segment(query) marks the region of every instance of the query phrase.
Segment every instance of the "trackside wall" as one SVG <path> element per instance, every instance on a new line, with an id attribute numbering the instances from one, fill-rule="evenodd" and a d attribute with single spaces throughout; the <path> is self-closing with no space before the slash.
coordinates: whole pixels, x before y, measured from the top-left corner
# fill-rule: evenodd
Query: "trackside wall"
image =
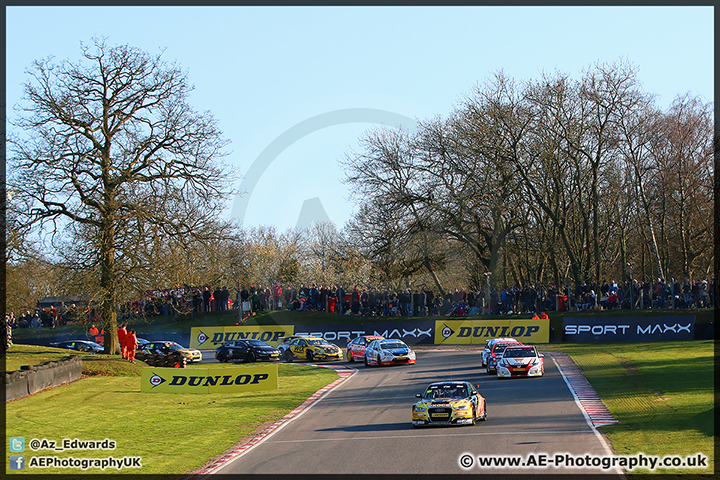
<path id="1" fill-rule="evenodd" d="M 69 383 L 79 379 L 82 374 L 82 361 L 80 356 L 73 355 L 60 360 L 45 362 L 39 365 L 27 366 L 22 366 L 20 371 L 5 372 L 5 403 L 24 397 L 45 389 Z"/>

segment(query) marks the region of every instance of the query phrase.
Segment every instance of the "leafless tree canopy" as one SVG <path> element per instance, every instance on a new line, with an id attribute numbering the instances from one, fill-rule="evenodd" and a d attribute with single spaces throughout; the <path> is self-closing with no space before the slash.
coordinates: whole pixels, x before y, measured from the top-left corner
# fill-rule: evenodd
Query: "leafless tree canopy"
<path id="1" fill-rule="evenodd" d="M 233 174 L 219 160 L 226 155 L 227 142 L 211 114 L 195 112 L 187 101 L 191 88 L 186 73 L 176 65 L 165 62 L 160 54 L 154 56 L 128 45 L 110 47 L 102 40 L 95 40 L 91 46 L 83 46 L 81 62 L 62 61 L 57 63 L 51 58 L 35 61 L 28 73 L 31 79 L 25 85 L 25 98 L 9 140 L 9 185 L 24 208 L 18 211 L 18 223 L 25 226 L 39 224 L 51 229 L 58 241 L 70 239 L 74 262 L 95 271 L 102 304 L 107 349 L 117 351 L 116 324 L 117 293 L 123 278 L 144 264 L 153 246 L 169 237 L 217 239 L 226 229 L 216 218 L 230 191 Z"/>
<path id="2" fill-rule="evenodd" d="M 472 91 L 448 117 L 421 121 L 413 134 L 382 129 L 368 132 L 362 140 L 362 151 L 346 155 L 347 181 L 354 187 L 361 205 L 352 224 L 365 233 L 362 252 L 381 269 L 409 276 L 413 273 L 401 267 L 410 259 L 427 259 L 430 244 L 434 257 L 462 258 L 468 285 L 482 287 L 485 272 L 492 272 L 492 284 L 563 284 L 626 278 L 628 262 L 637 264 L 632 276 L 644 278 L 707 278 L 713 263 L 713 107 L 687 95 L 678 96 L 668 112 L 659 111 L 650 95 L 641 90 L 634 66 L 622 61 L 611 65 L 597 64 L 583 73 L 579 81 L 559 72 L 519 86 L 501 72 Z M 425 273 L 437 279 L 436 264 L 419 262 Z"/>

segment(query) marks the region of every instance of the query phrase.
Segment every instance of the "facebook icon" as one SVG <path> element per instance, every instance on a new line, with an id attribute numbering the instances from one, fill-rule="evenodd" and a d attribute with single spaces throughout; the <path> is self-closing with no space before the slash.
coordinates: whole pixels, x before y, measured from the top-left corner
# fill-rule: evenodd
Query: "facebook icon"
<path id="1" fill-rule="evenodd" d="M 25 463 L 24 459 L 24 455 L 11 455 L 10 458 L 9 465 L 11 470 L 24 470 Z"/>

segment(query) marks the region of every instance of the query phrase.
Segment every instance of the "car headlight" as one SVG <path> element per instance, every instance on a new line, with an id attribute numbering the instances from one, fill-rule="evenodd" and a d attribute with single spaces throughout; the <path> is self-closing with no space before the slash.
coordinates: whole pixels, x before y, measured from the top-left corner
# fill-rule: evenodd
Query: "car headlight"
<path id="1" fill-rule="evenodd" d="M 423 412 L 427 410 L 427 408 L 428 407 L 424 406 L 415 405 L 414 407 L 414 411 L 417 412 Z"/>
<path id="2" fill-rule="evenodd" d="M 459 405 L 455 405 L 453 408 L 456 410 L 466 410 L 470 407 L 469 406 L 468 404 L 463 404 Z"/>

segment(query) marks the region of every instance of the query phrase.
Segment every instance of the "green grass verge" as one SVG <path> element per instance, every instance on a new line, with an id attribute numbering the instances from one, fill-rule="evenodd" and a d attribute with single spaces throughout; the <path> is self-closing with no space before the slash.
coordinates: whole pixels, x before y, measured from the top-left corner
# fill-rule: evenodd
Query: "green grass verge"
<path id="1" fill-rule="evenodd" d="M 573 358 L 620 424 L 600 427 L 609 439 L 616 454 L 631 455 L 641 452 L 650 455 L 691 455 L 701 452 L 709 457 L 709 470 L 691 469 L 681 470 L 659 469 L 652 473 L 673 474 L 710 474 L 714 472 L 714 345 L 712 340 L 688 342 L 668 342 L 583 344 L 555 344 L 543 346 L 542 350 L 564 352 Z M 632 474 L 650 473 L 646 470 L 635 469 Z"/>
<path id="2" fill-rule="evenodd" d="M 234 394 L 189 394 L 145 393 L 140 391 L 139 364 L 133 365 L 116 358 L 106 362 L 120 364 L 107 370 L 97 369 L 95 375 L 6 404 L 6 436 L 23 436 L 27 443 L 34 438 L 60 441 L 65 438 L 85 440 L 114 440 L 117 444 L 116 450 L 79 452 L 25 451 L 26 461 L 33 455 L 50 455 L 60 457 L 93 458 L 142 456 L 142 468 L 118 471 L 110 469 L 104 471 L 92 469 L 84 473 L 179 474 L 196 469 L 266 424 L 277 420 L 298 406 L 316 391 L 338 378 L 334 370 L 295 364 L 278 364 L 280 390 Z M 80 469 L 26 469 L 21 473 L 83 473 Z M 138 368 L 138 373 L 127 376 L 103 376 L 122 369 L 126 365 Z M 19 473 L 6 465 L 6 473 Z"/>

